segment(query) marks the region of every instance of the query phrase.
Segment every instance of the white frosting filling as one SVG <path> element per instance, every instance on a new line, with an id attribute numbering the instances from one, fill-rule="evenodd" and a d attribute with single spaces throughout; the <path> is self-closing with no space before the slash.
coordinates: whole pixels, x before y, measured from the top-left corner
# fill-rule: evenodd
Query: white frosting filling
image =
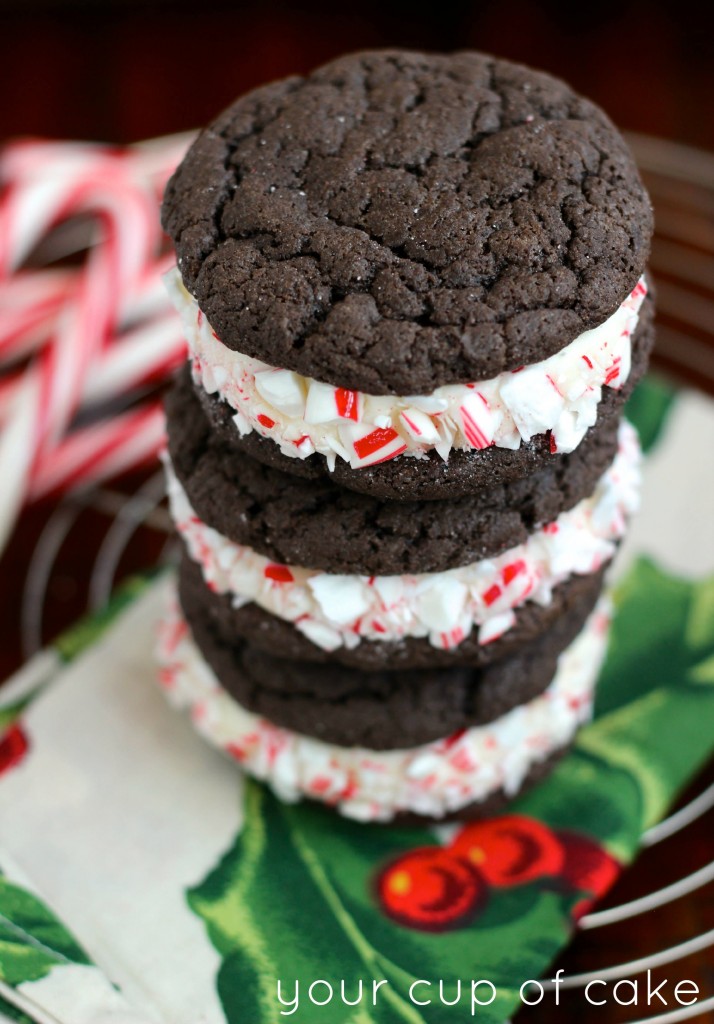
<path id="1" fill-rule="evenodd" d="M 630 373 L 631 342 L 647 287 L 643 277 L 617 311 L 601 325 L 580 335 L 571 344 L 543 361 L 480 382 L 439 387 L 430 396 L 375 396 L 332 386 L 265 363 L 223 346 L 175 269 L 166 276 L 168 290 L 181 317 L 192 360 L 194 380 L 210 394 L 217 394 L 235 410 L 234 421 L 241 436 L 254 430 L 276 442 L 285 456 L 303 459 L 317 451 L 326 457 L 331 470 L 338 456 L 357 469 L 405 454 L 421 458 L 432 448 L 446 461 L 452 448 L 464 450 L 494 446 L 515 449 L 534 435 L 551 431 L 551 451 L 572 452 L 596 420 L 603 386 L 620 389 Z"/>
<path id="2" fill-rule="evenodd" d="M 361 820 L 388 820 L 402 810 L 430 816 L 443 816 L 502 789 L 510 796 L 516 793 L 533 766 L 569 743 L 579 725 L 590 718 L 594 686 L 606 648 L 608 616 L 602 601 L 574 642 L 561 654 L 554 680 L 543 694 L 487 725 L 467 729 L 446 738 L 411 749 L 384 751 L 338 747 L 277 726 L 242 708 L 221 687 L 195 645 L 174 601 L 159 631 L 160 680 L 174 704 L 189 709 L 196 727 L 208 740 L 234 757 L 249 773 L 268 783 L 280 798 L 291 802 L 307 796 L 332 804 L 344 815 Z"/>
<path id="3" fill-rule="evenodd" d="M 592 574 L 614 555 L 616 543 L 626 532 L 627 519 L 639 506 L 640 454 L 636 431 L 624 421 L 620 428 L 618 454 L 590 496 L 552 522 L 534 531 L 524 542 L 495 557 L 443 572 L 395 576 L 337 575 L 318 570 L 275 564 L 249 547 L 234 543 L 198 519 L 167 460 L 168 489 L 171 514 L 192 558 L 201 565 L 207 585 L 217 592 L 231 594 L 236 607 L 251 601 L 272 614 L 290 622 L 316 645 L 328 651 L 344 646 L 352 649 L 364 640 L 381 641 L 427 637 L 433 646 L 444 649 L 457 647 L 476 627 L 480 644 L 494 640 L 515 624 L 515 610 L 528 599 L 548 606 L 554 588 L 574 574 Z"/>

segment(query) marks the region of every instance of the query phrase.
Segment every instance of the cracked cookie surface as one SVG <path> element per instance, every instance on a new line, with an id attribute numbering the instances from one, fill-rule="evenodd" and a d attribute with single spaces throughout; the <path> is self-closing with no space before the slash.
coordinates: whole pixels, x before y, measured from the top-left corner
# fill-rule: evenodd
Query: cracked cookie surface
<path id="1" fill-rule="evenodd" d="M 650 204 L 628 148 L 604 112 L 547 74 L 471 51 L 444 56 L 382 50 L 343 57 L 302 78 L 295 77 L 254 90 L 236 102 L 199 135 L 167 187 L 162 219 L 176 246 L 181 276 L 225 345 L 267 362 L 332 384 L 373 394 L 425 394 L 441 385 L 483 379 L 547 357 L 611 315 L 636 283 L 646 264 L 652 227 Z"/>

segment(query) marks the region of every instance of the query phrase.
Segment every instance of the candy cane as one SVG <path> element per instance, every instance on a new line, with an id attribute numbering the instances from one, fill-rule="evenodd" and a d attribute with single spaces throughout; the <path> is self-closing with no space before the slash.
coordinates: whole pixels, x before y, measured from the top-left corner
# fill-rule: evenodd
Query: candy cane
<path id="1" fill-rule="evenodd" d="M 61 443 L 49 458 L 41 458 L 37 465 L 30 492 L 31 499 L 40 498 L 75 485 L 86 485 L 118 474 L 153 458 L 165 441 L 164 415 L 161 403 L 156 401 L 139 409 L 76 432 Z"/>
<path id="2" fill-rule="evenodd" d="M 175 135 L 119 150 L 97 145 L 35 141 L 12 142 L 0 155 L 0 183 L 4 186 L 0 211 L 0 372 L 0 469 L 4 486 L 0 495 L 0 549 L 24 501 L 105 478 L 152 458 L 163 441 L 162 415 L 156 399 L 118 417 L 75 428 L 77 413 L 164 377 L 186 356 L 179 321 L 168 305 L 161 278 L 174 261 L 160 234 L 158 206 L 164 183 L 185 150 L 189 138 Z M 45 249 L 50 261 L 64 253 L 87 248 L 84 265 L 28 269 L 23 266 L 31 253 Z M 87 226 L 93 235 L 86 245 Z"/>
<path id="3" fill-rule="evenodd" d="M 20 360 L 42 345 L 48 336 L 76 275 L 73 271 L 55 270 L 20 273 L 0 283 L 0 308 L 3 312 L 0 321 L 0 364 Z"/>
<path id="4" fill-rule="evenodd" d="M 2 548 L 22 505 L 30 475 L 34 452 L 31 440 L 34 427 L 33 421 L 37 402 L 37 380 L 27 374 L 19 383 L 10 399 L 10 412 L 0 435 L 0 467 L 3 483 L 0 505 L 0 549 Z"/>

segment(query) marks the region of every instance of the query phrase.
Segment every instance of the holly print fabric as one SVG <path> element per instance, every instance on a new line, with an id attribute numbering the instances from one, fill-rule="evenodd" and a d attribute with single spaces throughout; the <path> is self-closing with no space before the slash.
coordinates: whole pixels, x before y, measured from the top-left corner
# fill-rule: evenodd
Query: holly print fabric
<path id="1" fill-rule="evenodd" d="M 458 928 L 476 919 L 495 890 L 522 886 L 534 881 L 551 882 L 556 889 L 582 895 L 572 912 L 575 918 L 582 916 L 597 898 L 606 892 L 621 870 L 621 864 L 599 844 L 587 836 L 564 830 L 556 832 L 538 820 L 521 815 L 503 815 L 497 818 L 467 825 L 445 846 L 433 845 L 418 848 L 395 858 L 379 872 L 376 889 L 381 908 L 392 920 L 418 930 L 443 931 Z"/>

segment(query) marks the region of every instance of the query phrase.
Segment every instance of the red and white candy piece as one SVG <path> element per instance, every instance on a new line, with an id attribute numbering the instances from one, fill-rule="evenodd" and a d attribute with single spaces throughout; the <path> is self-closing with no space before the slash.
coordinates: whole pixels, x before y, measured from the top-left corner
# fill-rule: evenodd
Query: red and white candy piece
<path id="1" fill-rule="evenodd" d="M 403 453 L 408 448 L 403 439 L 393 427 L 373 427 L 347 423 L 339 427 L 340 438 L 350 455 L 349 461 L 352 468 L 360 468 L 381 463 L 392 459 Z"/>
<path id="2" fill-rule="evenodd" d="M 281 369 L 270 369 L 256 373 L 255 378 L 255 385 L 258 392 L 267 403 L 289 416 L 296 417 L 302 417 L 305 412 L 305 398 L 300 376 L 292 371 Z M 221 382 L 217 380 L 217 386 L 222 387 Z"/>
<path id="3" fill-rule="evenodd" d="M 493 418 L 486 398 L 479 392 L 475 391 L 466 396 L 460 406 L 459 412 L 461 417 L 463 433 L 473 448 L 478 449 L 486 448 L 493 444 L 494 432 Z"/>
<path id="4" fill-rule="evenodd" d="M 331 422 L 337 419 L 342 419 L 357 422 L 361 419 L 361 408 L 362 396 L 357 392 L 342 388 L 336 388 L 318 381 L 310 380 L 308 388 L 308 394 L 304 418 L 306 423 L 315 425 Z"/>
<path id="5" fill-rule="evenodd" d="M 118 417 L 77 429 L 75 419 L 81 409 L 116 397 L 141 384 L 161 379 L 179 363 L 186 352 L 180 324 L 167 300 L 161 279 L 174 257 L 164 250 L 157 209 L 164 184 L 185 150 L 188 137 L 174 137 L 120 150 L 98 145 L 26 141 L 9 144 L 0 155 L 0 181 L 5 187 L 0 205 L 0 299 L 7 314 L 0 322 L 0 365 L 11 369 L 0 383 L 3 405 L 0 421 L 0 470 L 4 482 L 0 505 L 0 548 L 5 540 L 25 499 L 96 480 L 155 456 L 163 437 L 160 409 L 156 401 Z M 29 253 L 44 250 L 50 263 L 72 251 L 87 250 L 84 265 L 61 268 L 21 269 Z"/>
<path id="6" fill-rule="evenodd" d="M 435 574 L 421 587 L 416 601 L 419 617 L 430 629 L 436 632 L 447 631 L 453 628 L 454 622 L 460 619 L 468 597 L 468 588 L 462 583 L 452 577 Z"/>
<path id="7" fill-rule="evenodd" d="M 404 430 L 415 440 L 427 445 L 434 445 L 438 443 L 440 435 L 431 417 L 417 408 L 409 407 L 400 413 L 399 419 Z"/>

